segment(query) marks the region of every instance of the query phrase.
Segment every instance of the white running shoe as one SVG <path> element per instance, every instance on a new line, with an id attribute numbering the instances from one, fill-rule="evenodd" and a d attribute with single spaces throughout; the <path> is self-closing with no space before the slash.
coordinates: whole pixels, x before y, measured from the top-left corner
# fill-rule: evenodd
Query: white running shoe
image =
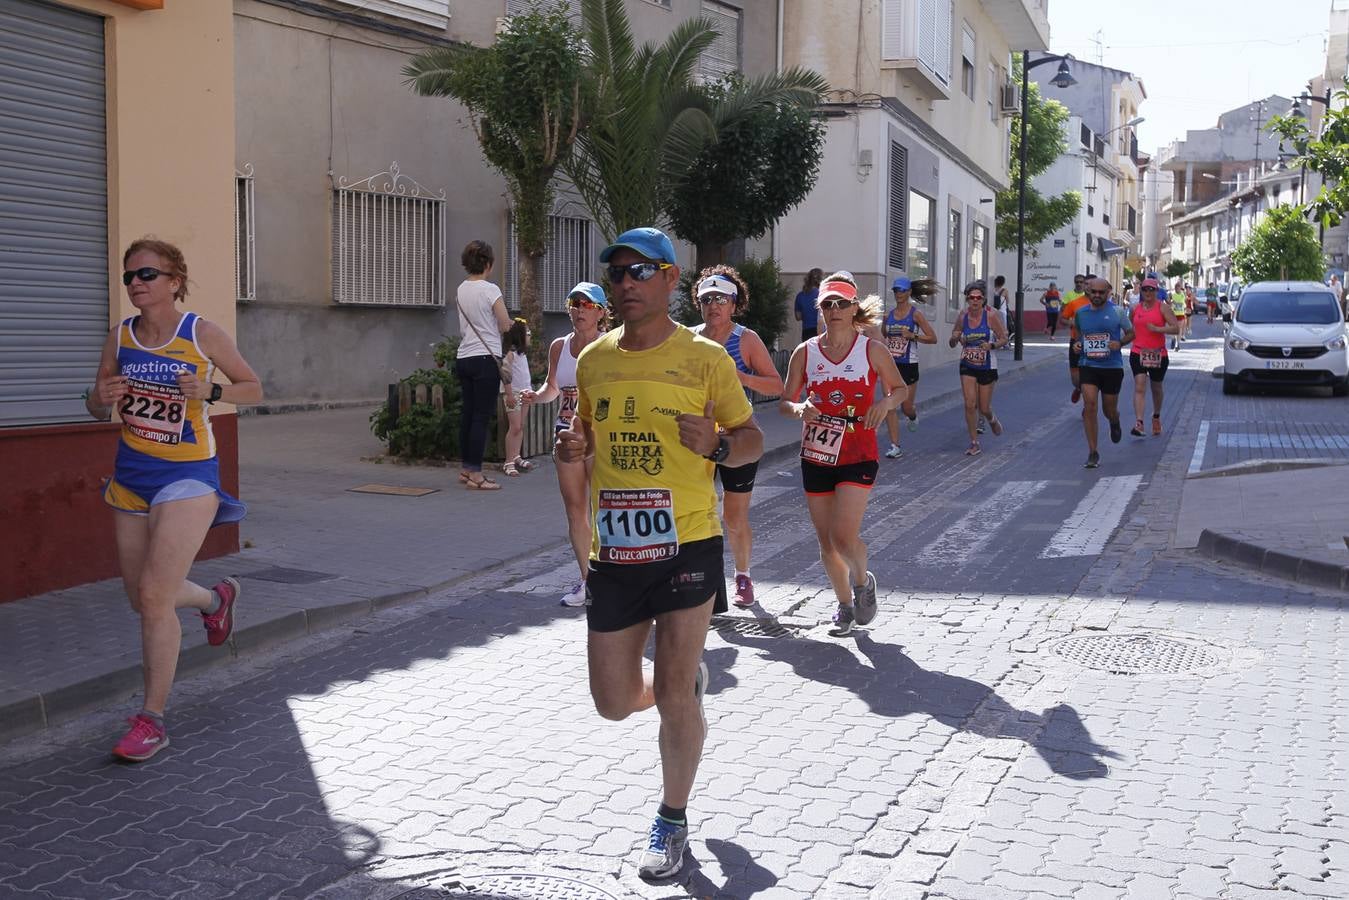
<path id="1" fill-rule="evenodd" d="M 560 600 L 560 605 L 568 607 L 582 607 L 587 605 L 587 595 L 585 582 L 581 581 L 577 586 L 567 593 L 562 596 Z"/>
<path id="2" fill-rule="evenodd" d="M 884 453 L 885 457 L 892 459 L 899 459 L 903 454 L 899 446 L 892 444 L 889 449 Z"/>

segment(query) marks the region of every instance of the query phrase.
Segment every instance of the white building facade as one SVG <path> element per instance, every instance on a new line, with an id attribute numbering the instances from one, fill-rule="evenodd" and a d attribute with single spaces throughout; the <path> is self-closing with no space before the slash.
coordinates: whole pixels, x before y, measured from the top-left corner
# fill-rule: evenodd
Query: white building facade
<path id="1" fill-rule="evenodd" d="M 992 281 L 995 243 L 994 194 L 1009 185 L 1009 116 L 1018 109 L 1014 90 L 1008 91 L 1011 53 L 1048 46 L 1047 4 L 1041 0 L 801 0 L 785 7 L 783 63 L 818 70 L 834 88 L 827 108 L 828 130 L 823 166 L 815 190 L 777 227 L 778 254 L 785 277 L 797 279 L 812 268 L 851 270 L 865 292 L 876 292 L 889 301 L 891 280 L 900 275 L 934 278 L 947 289 L 927 312 L 938 331 L 957 320 L 963 283 L 978 277 Z M 923 360 L 950 356 L 942 341 L 938 347 L 922 346 Z"/>

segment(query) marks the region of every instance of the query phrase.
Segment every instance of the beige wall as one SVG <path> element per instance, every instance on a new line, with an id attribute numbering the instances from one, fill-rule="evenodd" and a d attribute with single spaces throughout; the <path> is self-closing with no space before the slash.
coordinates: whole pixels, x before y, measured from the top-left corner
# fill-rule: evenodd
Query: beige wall
<path id="1" fill-rule="evenodd" d="M 920 89 L 912 71 L 882 60 L 881 0 L 800 0 L 789 4 L 784 26 L 785 65 L 802 65 L 821 72 L 834 90 L 893 97 L 963 150 L 979 168 L 1004 182 L 1007 178 L 1006 135 L 1009 120 L 1001 117 L 991 122 L 987 105 L 987 66 L 990 61 L 1006 68 L 1010 50 L 978 0 L 957 0 L 953 19 L 950 99 L 933 101 L 931 91 Z M 961 24 L 968 21 L 976 35 L 975 92 L 973 101 L 962 92 L 960 78 Z"/>
<path id="2" fill-rule="evenodd" d="M 233 216 L 234 104 L 233 14 L 229 2 L 172 2 L 162 10 L 138 11 L 121 4 L 96 0 L 63 0 L 65 5 L 107 17 L 109 259 L 110 324 L 133 312 L 120 281 L 122 251 L 132 240 L 150 233 L 181 246 L 188 262 L 191 282 L 187 307 L 234 332 Z"/>

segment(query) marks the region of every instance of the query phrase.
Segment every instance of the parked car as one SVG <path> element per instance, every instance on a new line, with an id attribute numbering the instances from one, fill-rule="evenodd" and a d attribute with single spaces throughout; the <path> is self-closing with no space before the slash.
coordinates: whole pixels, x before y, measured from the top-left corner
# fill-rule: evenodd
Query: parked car
<path id="1" fill-rule="evenodd" d="M 1313 282 L 1258 282 L 1244 286 L 1224 343 L 1223 393 L 1238 394 L 1241 385 L 1330 385 L 1335 396 L 1349 395 L 1349 328 L 1333 291 L 1324 284 Z"/>

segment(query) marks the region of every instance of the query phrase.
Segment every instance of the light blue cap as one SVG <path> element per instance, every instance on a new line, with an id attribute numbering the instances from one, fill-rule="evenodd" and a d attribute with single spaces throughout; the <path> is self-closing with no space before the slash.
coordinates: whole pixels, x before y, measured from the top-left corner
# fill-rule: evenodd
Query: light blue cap
<path id="1" fill-rule="evenodd" d="M 580 294 L 591 301 L 601 306 L 607 306 L 608 302 L 603 288 L 599 285 L 594 283 L 582 281 L 577 284 L 568 294 L 568 299 L 575 295 Z"/>
<path id="2" fill-rule="evenodd" d="M 892 285 L 892 291 L 897 291 L 901 290 L 908 291 L 912 290 L 912 282 L 910 278 L 905 276 L 900 276 L 895 278 Z"/>
<path id="3" fill-rule="evenodd" d="M 615 252 L 621 248 L 628 248 L 649 260 L 673 264 L 677 262 L 673 245 L 668 236 L 658 229 L 651 227 L 640 227 L 626 231 L 618 236 L 615 242 L 602 250 L 599 257 L 600 263 L 607 263 Z"/>

